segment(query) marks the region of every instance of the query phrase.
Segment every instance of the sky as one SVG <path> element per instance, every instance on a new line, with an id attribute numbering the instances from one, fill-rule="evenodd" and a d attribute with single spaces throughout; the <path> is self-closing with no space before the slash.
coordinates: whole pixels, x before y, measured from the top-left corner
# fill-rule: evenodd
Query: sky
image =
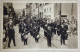
<path id="1" fill-rule="evenodd" d="M 26 8 L 26 3 L 13 3 L 14 10 L 15 9 L 21 9 Z"/>

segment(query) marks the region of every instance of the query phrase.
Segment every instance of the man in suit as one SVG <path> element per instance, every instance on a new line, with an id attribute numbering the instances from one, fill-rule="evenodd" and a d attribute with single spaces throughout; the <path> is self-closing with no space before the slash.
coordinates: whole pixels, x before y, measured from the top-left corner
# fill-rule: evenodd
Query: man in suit
<path id="1" fill-rule="evenodd" d="M 15 40 L 15 32 L 12 26 L 11 26 L 9 30 L 8 31 L 9 42 L 8 43 L 8 47 L 10 47 L 11 40 L 13 40 L 14 47 L 15 45 L 16 47 Z"/>

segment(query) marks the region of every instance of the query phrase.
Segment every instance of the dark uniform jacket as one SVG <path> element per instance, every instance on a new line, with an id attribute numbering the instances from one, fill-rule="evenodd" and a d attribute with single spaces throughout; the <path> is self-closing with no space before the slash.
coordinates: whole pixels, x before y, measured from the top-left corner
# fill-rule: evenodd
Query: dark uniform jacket
<path id="1" fill-rule="evenodd" d="M 16 36 L 14 35 L 15 33 L 14 29 L 10 29 L 9 28 L 8 33 L 9 38 L 14 38 Z"/>
<path id="2" fill-rule="evenodd" d="M 47 38 L 51 38 L 52 34 L 52 30 L 51 29 L 47 29 Z"/>
<path id="3" fill-rule="evenodd" d="M 62 38 L 66 39 L 65 38 L 65 29 L 61 27 L 60 33 Z"/>

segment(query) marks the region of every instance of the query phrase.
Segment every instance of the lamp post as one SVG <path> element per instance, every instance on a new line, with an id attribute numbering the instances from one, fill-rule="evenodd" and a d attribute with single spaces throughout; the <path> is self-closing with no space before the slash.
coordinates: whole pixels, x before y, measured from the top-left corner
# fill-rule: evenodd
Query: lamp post
<path id="1" fill-rule="evenodd" d="M 61 25 L 61 4 L 60 2 L 59 14 L 60 22 L 60 27 Z"/>
<path id="2" fill-rule="evenodd" d="M 71 13 L 71 22 L 73 23 L 74 18 L 73 13 L 73 4 L 72 2 Z"/>
<path id="3" fill-rule="evenodd" d="M 73 3 L 72 3 L 71 14 L 72 16 L 73 14 Z"/>

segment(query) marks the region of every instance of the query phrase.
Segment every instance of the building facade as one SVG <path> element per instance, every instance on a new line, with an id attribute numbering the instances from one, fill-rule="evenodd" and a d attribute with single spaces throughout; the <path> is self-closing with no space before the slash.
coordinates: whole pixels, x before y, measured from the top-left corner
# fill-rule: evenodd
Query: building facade
<path id="1" fill-rule="evenodd" d="M 39 16 L 39 3 L 32 3 L 31 6 L 31 17 L 35 17 L 38 18 Z"/>
<path id="2" fill-rule="evenodd" d="M 54 4 L 50 3 L 45 3 L 43 7 L 43 18 L 52 19 L 54 21 L 55 21 L 54 14 Z"/>
<path id="3" fill-rule="evenodd" d="M 52 4 L 46 3 L 32 3 L 31 6 L 31 12 L 32 10 L 31 14 L 32 12 L 32 17 L 43 18 L 51 19 L 54 20 L 54 4 L 50 3 Z"/>
<path id="4" fill-rule="evenodd" d="M 22 12 L 24 14 L 21 16 L 26 16 L 31 17 L 31 3 L 27 3 L 25 7 Z"/>
<path id="5" fill-rule="evenodd" d="M 76 20 L 77 18 L 77 4 L 75 2 L 74 4 L 70 3 L 61 3 L 61 15 L 66 15 L 67 16 L 66 19 L 69 19 L 67 20 L 72 21 L 73 17 L 73 15 Z M 58 20 L 59 18 L 60 7 L 60 3 L 55 3 L 54 8 L 55 9 L 54 12 L 54 17 L 57 17 Z M 64 16 L 63 18 L 65 18 Z"/>

